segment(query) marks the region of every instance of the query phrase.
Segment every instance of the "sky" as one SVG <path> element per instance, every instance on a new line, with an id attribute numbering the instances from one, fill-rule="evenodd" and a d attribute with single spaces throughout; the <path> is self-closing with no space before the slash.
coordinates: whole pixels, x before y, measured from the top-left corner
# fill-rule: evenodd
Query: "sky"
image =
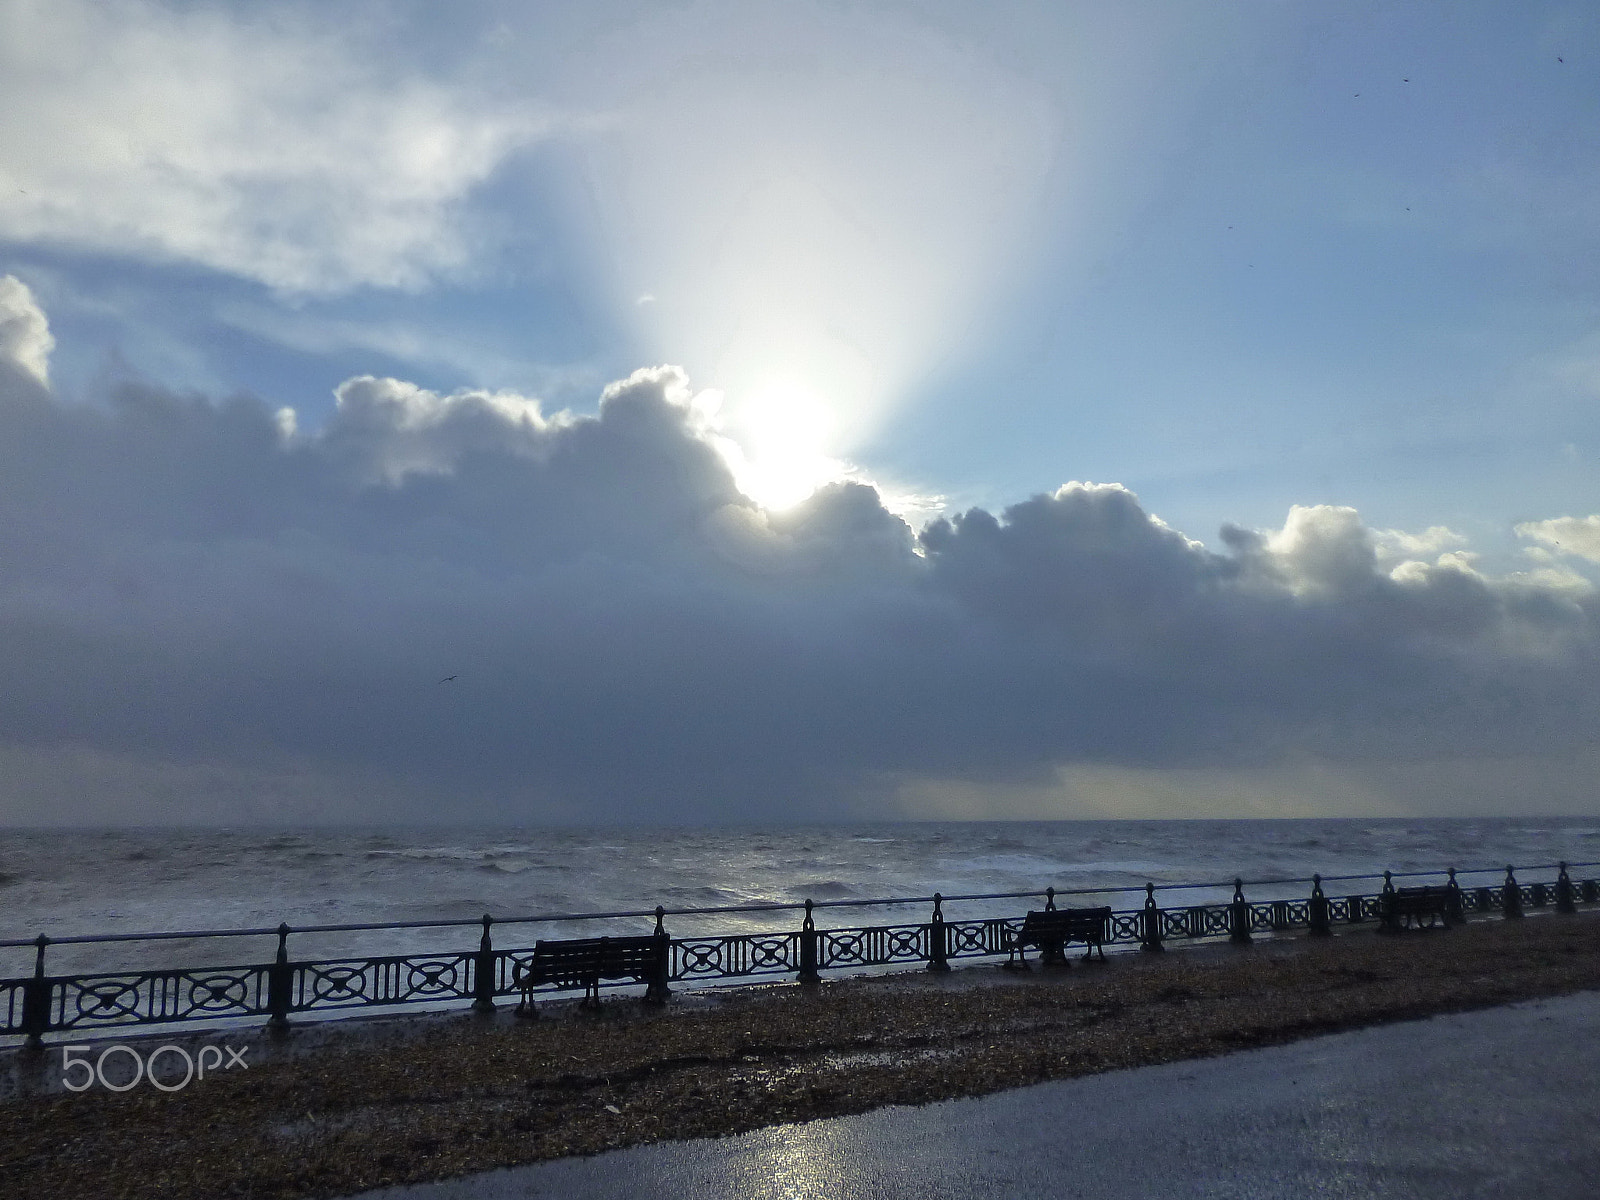
<path id="1" fill-rule="evenodd" d="M 1600 405 L 1600 13 L 1587 4 L 1039 3 L 406 3 L 0 0 L 0 824 L 605 822 L 1600 813 Z"/>

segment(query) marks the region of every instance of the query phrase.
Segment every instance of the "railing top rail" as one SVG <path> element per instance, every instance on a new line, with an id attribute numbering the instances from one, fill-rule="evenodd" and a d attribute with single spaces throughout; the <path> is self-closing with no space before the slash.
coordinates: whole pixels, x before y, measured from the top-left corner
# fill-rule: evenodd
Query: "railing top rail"
<path id="1" fill-rule="evenodd" d="M 38 945 L 39 936 L 44 936 L 48 945 L 277 936 L 282 932 L 297 934 L 482 927 L 484 918 L 442 919 L 410 922 L 368 922 L 160 932 L 38 936 L 32 938 L 0 939 L 0 949 Z M 655 920 L 657 908 L 591 912 L 551 912 L 489 919 L 492 926 L 633 918 Z M 749 904 L 660 909 L 662 917 L 803 911 L 809 902 L 758 902 Z M 882 907 L 934 903 L 936 895 L 809 901 L 812 909 Z M 1244 888 L 1384 879 L 1385 872 L 1241 880 Z M 937 895 L 942 903 L 1043 898 L 1047 890 Z M 1145 892 L 1145 884 L 1055 889 L 1050 893 L 1057 897 Z M 1200 882 L 1159 883 L 1156 890 L 1167 892 L 1180 890 L 1221 890 L 1235 887 L 1236 879 Z M 1457 876 L 1504 873 L 1506 865 L 1455 868 Z M 1387 873 L 1392 879 L 1446 875 L 1449 868 Z M 1526 865 L 1519 869 L 1525 872 L 1559 869 L 1560 863 Z M 1565 862 L 1568 869 L 1600 866 L 1600 861 Z"/>

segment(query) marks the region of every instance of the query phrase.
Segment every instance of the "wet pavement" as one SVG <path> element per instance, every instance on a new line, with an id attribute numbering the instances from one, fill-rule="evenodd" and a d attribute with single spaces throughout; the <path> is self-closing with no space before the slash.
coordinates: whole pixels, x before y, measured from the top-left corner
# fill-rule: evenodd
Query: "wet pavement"
<path id="1" fill-rule="evenodd" d="M 1308 1197 L 1436 1200 L 1540 1195 L 1544 1200 L 1591 1195 L 1600 1183 L 1600 993 L 1585 994 L 1326 1036 L 1280 1047 L 1051 1083 L 981 1097 L 764 1129 L 735 1137 L 653 1145 L 430 1184 L 365 1193 L 367 1200 L 521 1200 L 533 1197 L 728 1200 L 922 1200 L 1195 1197 L 1261 1200 Z"/>

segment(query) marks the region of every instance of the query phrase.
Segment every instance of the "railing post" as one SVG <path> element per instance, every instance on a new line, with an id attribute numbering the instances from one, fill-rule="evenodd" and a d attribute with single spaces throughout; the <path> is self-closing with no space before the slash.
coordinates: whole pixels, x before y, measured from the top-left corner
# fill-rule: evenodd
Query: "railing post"
<path id="1" fill-rule="evenodd" d="M 805 916 L 800 936 L 800 967 L 797 980 L 805 985 L 820 982 L 818 966 L 817 937 L 813 916 L 813 901 L 809 897 L 805 901 Z"/>
<path id="2" fill-rule="evenodd" d="M 1161 913 L 1154 900 L 1154 886 L 1152 882 L 1147 882 L 1146 887 L 1147 894 L 1142 913 L 1141 934 L 1141 952 L 1160 952 L 1164 950 L 1161 937 Z"/>
<path id="3" fill-rule="evenodd" d="M 664 927 L 664 907 L 658 904 L 655 911 L 656 925 L 654 933 L 656 959 L 652 977 L 648 983 L 645 999 L 651 1003 L 665 1004 L 672 994 L 669 985 L 670 971 L 671 940 Z"/>
<path id="4" fill-rule="evenodd" d="M 1459 924 L 1464 924 L 1466 920 L 1465 908 L 1463 894 L 1456 877 L 1456 870 L 1453 866 L 1448 869 L 1448 881 L 1446 887 L 1447 896 L 1446 901 L 1447 921 Z"/>
<path id="5" fill-rule="evenodd" d="M 493 1013 L 496 1007 L 494 1001 L 496 986 L 496 961 L 491 940 L 492 917 L 486 912 L 482 918 L 483 931 L 478 952 L 475 957 L 474 976 L 474 994 L 473 1011 L 481 1013 Z"/>
<path id="6" fill-rule="evenodd" d="M 34 976 L 24 983 L 23 991 L 21 1031 L 26 1034 L 28 1047 L 36 1049 L 42 1046 L 42 1035 L 50 1029 L 50 985 L 45 976 L 44 959 L 48 938 L 41 933 L 36 939 L 36 958 Z"/>
<path id="7" fill-rule="evenodd" d="M 1048 942 L 1040 946 L 1040 957 L 1041 965 L 1061 964 L 1065 962 L 1062 942 Z M 1045 911 L 1056 911 L 1055 890 L 1053 886 L 1048 886 L 1045 893 L 1047 901 Z"/>
<path id="8" fill-rule="evenodd" d="M 1308 921 L 1310 936 L 1331 936 L 1329 904 L 1321 886 L 1320 874 L 1314 874 L 1313 880 L 1314 884 L 1308 903 Z"/>
<path id="9" fill-rule="evenodd" d="M 929 957 L 927 970 L 935 972 L 947 972 L 951 969 L 948 962 L 948 947 L 946 923 L 942 913 L 942 894 L 935 892 L 934 897 L 934 906 L 929 928 Z"/>
<path id="10" fill-rule="evenodd" d="M 1562 861 L 1559 865 L 1559 873 L 1555 887 L 1557 912 L 1563 914 L 1575 914 L 1577 910 L 1575 901 L 1574 888 L 1569 876 L 1566 863 Z"/>
<path id="11" fill-rule="evenodd" d="M 1235 944 L 1246 945 L 1252 942 L 1250 927 L 1251 922 L 1248 905 L 1242 894 L 1242 877 L 1236 877 L 1234 897 L 1229 907 L 1230 941 Z"/>
<path id="12" fill-rule="evenodd" d="M 1506 879 L 1502 889 L 1502 906 L 1504 919 L 1520 918 L 1524 915 L 1520 887 L 1515 878 L 1512 866 L 1508 864 L 1506 870 Z"/>
<path id="13" fill-rule="evenodd" d="M 287 923 L 281 923 L 278 930 L 279 943 L 274 963 L 268 968 L 268 992 L 269 1028 L 280 1031 L 288 1026 L 288 1015 L 292 1005 L 292 991 L 293 973 L 288 961 L 287 948 L 287 938 L 291 930 Z"/>

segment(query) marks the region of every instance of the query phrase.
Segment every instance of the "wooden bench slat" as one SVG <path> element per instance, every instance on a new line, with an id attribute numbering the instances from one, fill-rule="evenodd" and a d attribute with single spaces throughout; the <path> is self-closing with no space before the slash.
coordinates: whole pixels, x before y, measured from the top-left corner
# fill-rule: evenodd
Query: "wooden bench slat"
<path id="1" fill-rule="evenodd" d="M 664 1000 L 668 994 L 667 984 L 669 943 L 664 937 L 653 936 L 611 937 L 538 941 L 526 963 L 518 963 L 512 984 L 524 993 L 519 1012 L 532 1012 L 532 988 L 546 984 L 586 988 L 584 1004 L 599 1005 L 599 985 L 602 980 L 627 979 L 648 984 L 647 999 Z"/>

